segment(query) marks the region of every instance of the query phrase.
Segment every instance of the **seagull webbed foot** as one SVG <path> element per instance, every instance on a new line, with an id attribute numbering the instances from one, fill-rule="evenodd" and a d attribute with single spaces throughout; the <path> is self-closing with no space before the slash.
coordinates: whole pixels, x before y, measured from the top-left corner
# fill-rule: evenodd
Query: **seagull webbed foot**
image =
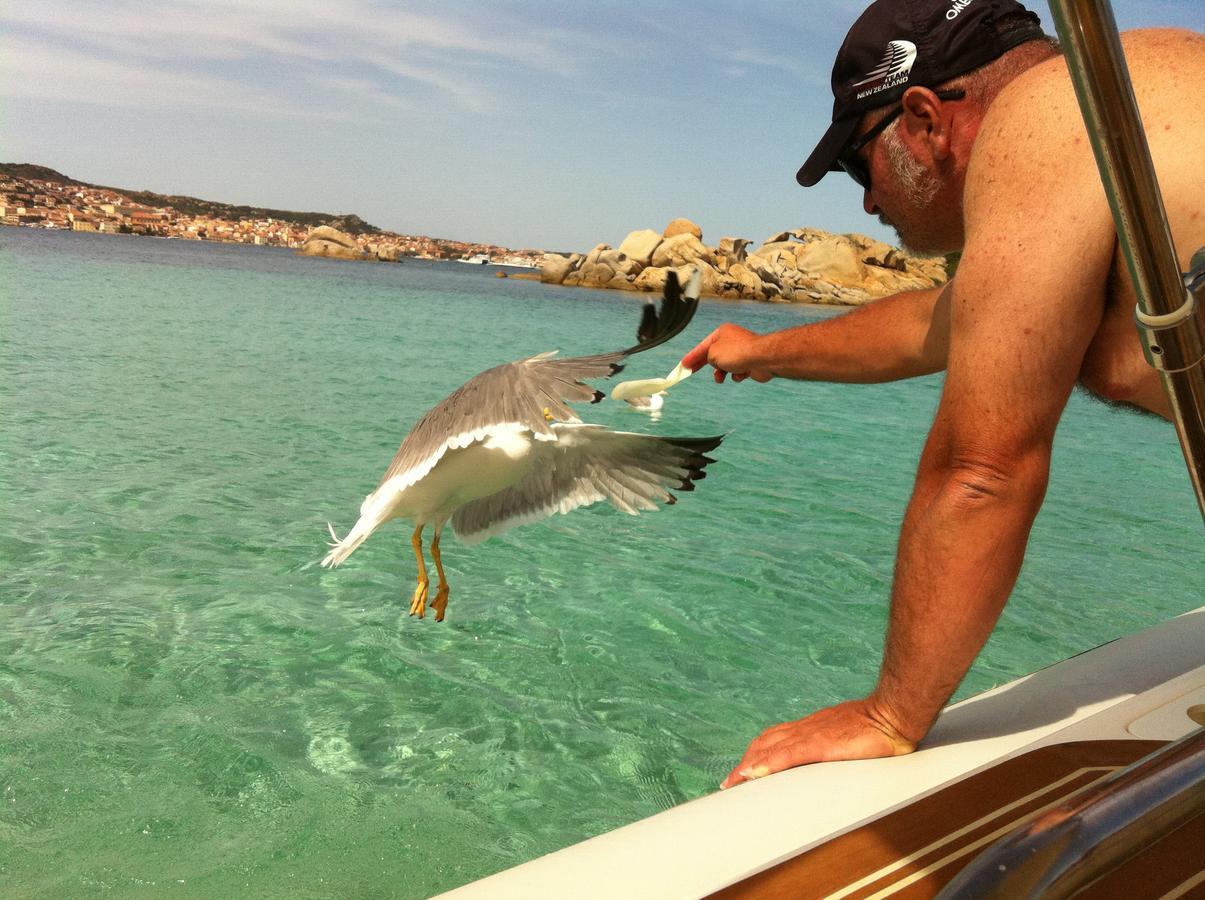
<path id="1" fill-rule="evenodd" d="M 410 609 L 410 615 L 413 616 L 417 615 L 420 619 L 424 617 L 429 593 L 429 580 L 426 578 L 420 578 L 416 587 L 413 597 Z M 438 618 L 442 619 L 442 612 Z"/>
<path id="2" fill-rule="evenodd" d="M 436 621 L 439 622 L 443 621 L 445 616 L 449 598 L 449 587 L 446 583 L 442 583 L 439 587 L 436 595 L 431 605 L 436 611 Z"/>

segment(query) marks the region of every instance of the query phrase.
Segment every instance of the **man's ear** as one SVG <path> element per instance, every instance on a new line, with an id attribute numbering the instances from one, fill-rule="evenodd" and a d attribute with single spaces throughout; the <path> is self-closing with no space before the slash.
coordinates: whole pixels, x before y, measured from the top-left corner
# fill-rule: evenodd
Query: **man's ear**
<path id="1" fill-rule="evenodd" d="M 952 126 L 950 111 L 930 88 L 915 86 L 906 90 L 901 100 L 904 111 L 900 128 L 905 139 L 914 144 L 913 150 L 923 149 L 935 160 L 944 160 L 951 154 Z"/>

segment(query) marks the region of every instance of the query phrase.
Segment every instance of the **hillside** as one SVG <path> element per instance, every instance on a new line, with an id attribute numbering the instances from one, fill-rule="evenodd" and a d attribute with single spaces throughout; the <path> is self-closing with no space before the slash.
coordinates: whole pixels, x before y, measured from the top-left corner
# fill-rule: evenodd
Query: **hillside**
<path id="1" fill-rule="evenodd" d="M 179 195 L 167 195 L 146 191 L 137 191 L 119 187 L 87 183 L 63 174 L 47 167 L 28 163 L 0 163 L 0 173 L 14 177 L 47 181 L 112 191 L 123 194 L 136 203 L 153 207 L 171 207 L 186 216 L 203 216 L 233 220 L 248 219 L 274 219 L 310 227 L 327 225 L 354 236 L 380 234 L 381 230 L 353 214 L 334 214 L 318 212 L 299 212 L 230 204 Z"/>

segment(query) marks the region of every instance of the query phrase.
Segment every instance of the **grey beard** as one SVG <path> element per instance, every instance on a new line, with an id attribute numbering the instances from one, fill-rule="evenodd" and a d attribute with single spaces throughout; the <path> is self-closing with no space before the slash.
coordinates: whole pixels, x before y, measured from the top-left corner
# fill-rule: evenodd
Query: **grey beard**
<path id="1" fill-rule="evenodd" d="M 922 211 L 930 208 L 941 187 L 939 179 L 931 172 L 918 162 L 905 146 L 898 133 L 898 123 L 894 123 L 881 137 L 893 175 L 904 192 L 912 209 Z M 880 221 L 896 231 L 904 245 L 908 246 L 907 236 L 900 232 L 899 226 L 887 219 L 885 215 L 879 215 Z"/>

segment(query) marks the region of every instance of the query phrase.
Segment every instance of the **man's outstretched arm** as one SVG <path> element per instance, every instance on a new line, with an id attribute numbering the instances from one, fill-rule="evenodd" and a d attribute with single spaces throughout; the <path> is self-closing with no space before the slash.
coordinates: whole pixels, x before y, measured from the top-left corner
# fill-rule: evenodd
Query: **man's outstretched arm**
<path id="1" fill-rule="evenodd" d="M 939 371 L 945 367 L 949 332 L 949 285 L 943 287 L 888 296 L 828 320 L 761 335 L 729 323 L 720 327 L 684 356 L 683 363 L 694 372 L 708 364 L 715 368 L 717 382 L 730 372 L 736 381 L 749 377 L 763 382 L 775 377 L 822 381 L 870 383 L 890 381 Z"/>

